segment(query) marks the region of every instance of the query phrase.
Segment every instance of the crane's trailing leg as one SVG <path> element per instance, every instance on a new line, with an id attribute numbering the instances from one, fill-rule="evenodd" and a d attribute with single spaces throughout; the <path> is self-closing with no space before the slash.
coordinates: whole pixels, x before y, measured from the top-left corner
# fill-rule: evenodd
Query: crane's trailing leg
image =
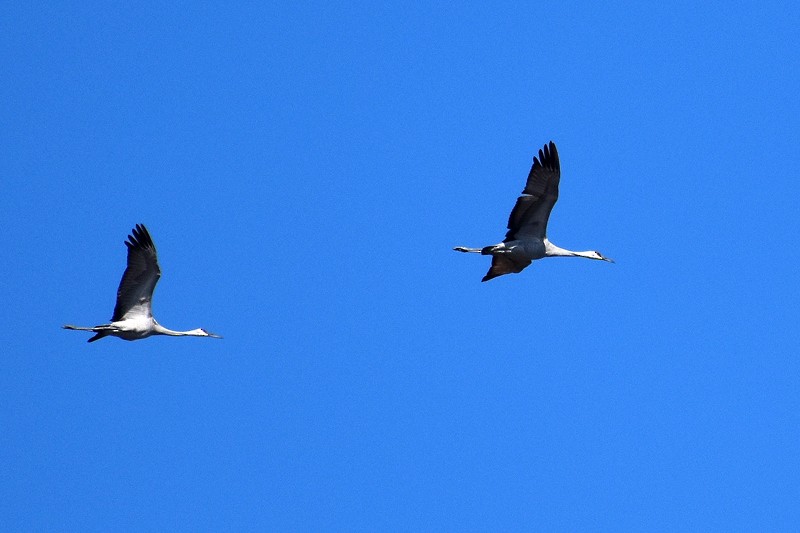
<path id="1" fill-rule="evenodd" d="M 466 253 L 479 253 L 483 255 L 493 255 L 497 251 L 505 249 L 504 243 L 500 243 L 502 244 L 486 246 L 481 248 L 457 247 L 453 248 L 453 250 Z"/>
<path id="2" fill-rule="evenodd" d="M 114 329 L 111 325 L 103 325 L 92 327 L 83 327 L 71 325 L 64 325 L 62 329 L 85 331 L 91 331 L 96 332 L 105 331 L 109 330 Z"/>
<path id="3" fill-rule="evenodd" d="M 110 324 L 106 324 L 93 327 L 83 327 L 71 325 L 64 325 L 63 329 L 86 331 L 91 331 L 96 333 L 96 335 L 90 338 L 87 342 L 92 342 L 100 339 L 111 334 L 113 332 L 119 329 Z"/>

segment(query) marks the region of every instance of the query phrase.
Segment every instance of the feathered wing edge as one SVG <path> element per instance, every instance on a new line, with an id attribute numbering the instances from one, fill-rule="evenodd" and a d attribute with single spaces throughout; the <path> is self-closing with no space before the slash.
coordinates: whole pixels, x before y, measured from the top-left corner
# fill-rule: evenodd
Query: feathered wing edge
<path id="1" fill-rule="evenodd" d="M 157 260 L 157 252 L 151 236 L 143 224 L 137 224 L 125 242 L 128 251 L 127 258 L 127 266 L 119 285 L 112 322 L 120 320 L 135 306 L 149 304 L 151 297 L 160 275 L 160 270 Z"/>

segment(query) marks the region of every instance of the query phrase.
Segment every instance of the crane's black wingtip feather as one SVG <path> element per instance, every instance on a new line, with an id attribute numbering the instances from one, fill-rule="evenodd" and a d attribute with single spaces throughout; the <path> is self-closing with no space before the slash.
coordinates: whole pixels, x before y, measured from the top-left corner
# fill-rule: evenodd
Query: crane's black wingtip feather
<path id="1" fill-rule="evenodd" d="M 145 226 L 137 223 L 131 232 L 128 236 L 128 239 L 125 243 L 128 248 L 149 248 L 156 249 L 149 233 Z"/>
<path id="2" fill-rule="evenodd" d="M 551 140 L 549 142 L 549 146 L 550 158 L 552 166 L 555 170 L 560 170 L 560 163 L 557 149 L 555 143 Z"/>
<path id="3" fill-rule="evenodd" d="M 555 143 L 551 140 L 538 151 L 540 165 L 546 168 L 555 170 L 559 169 L 559 161 L 557 149 Z"/>
<path id="4" fill-rule="evenodd" d="M 536 154 L 533 159 L 533 164 L 534 168 L 541 167 L 553 169 L 559 167 L 558 154 L 554 141 L 550 141 L 538 150 L 538 157 Z"/>

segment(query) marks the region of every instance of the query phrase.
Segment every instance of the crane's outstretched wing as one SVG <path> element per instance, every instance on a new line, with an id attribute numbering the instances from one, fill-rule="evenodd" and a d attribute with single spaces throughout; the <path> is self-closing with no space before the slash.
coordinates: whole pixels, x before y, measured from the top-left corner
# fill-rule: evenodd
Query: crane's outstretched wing
<path id="1" fill-rule="evenodd" d="M 151 306 L 152 295 L 161 273 L 157 260 L 156 248 L 146 228 L 138 223 L 125 243 L 128 249 L 127 260 L 127 266 L 120 283 L 117 294 L 117 299 L 112 321 L 116 321 L 137 316 L 152 317 Z"/>
<path id="2" fill-rule="evenodd" d="M 508 223 L 508 230 L 504 242 L 529 238 L 542 239 L 546 237 L 547 223 L 552 209 L 558 198 L 558 189 L 560 177 L 560 162 L 555 144 L 551 141 L 538 151 L 538 158 L 534 157 L 533 164 L 528 177 L 527 182 L 522 194 L 518 199 L 510 215 Z"/>

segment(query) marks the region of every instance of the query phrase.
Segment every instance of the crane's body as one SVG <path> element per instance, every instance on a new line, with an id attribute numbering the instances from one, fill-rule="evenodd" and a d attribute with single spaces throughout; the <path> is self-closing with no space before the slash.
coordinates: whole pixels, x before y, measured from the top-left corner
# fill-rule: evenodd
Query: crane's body
<path id="1" fill-rule="evenodd" d="M 492 255 L 492 265 L 482 281 L 487 281 L 495 277 L 510 273 L 519 273 L 534 261 L 547 257 L 577 257 L 614 262 L 595 251 L 573 251 L 558 247 L 550 242 L 546 235 L 547 224 L 552 209 L 558 198 L 558 189 L 560 178 L 560 163 L 555 145 L 552 141 L 539 150 L 539 156 L 535 157 L 522 195 L 518 199 L 509 217 L 507 237 L 501 243 L 480 248 L 454 247 L 456 251 Z"/>
<path id="2" fill-rule="evenodd" d="M 116 306 L 110 323 L 91 327 L 64 325 L 63 329 L 90 331 L 97 333 L 87 341 L 92 342 L 107 336 L 112 336 L 130 341 L 142 339 L 154 335 L 220 337 L 201 328 L 185 331 L 174 331 L 161 326 L 152 315 L 152 296 L 161 273 L 154 244 L 147 229 L 138 223 L 125 243 L 128 250 L 127 266 L 118 289 Z"/>

